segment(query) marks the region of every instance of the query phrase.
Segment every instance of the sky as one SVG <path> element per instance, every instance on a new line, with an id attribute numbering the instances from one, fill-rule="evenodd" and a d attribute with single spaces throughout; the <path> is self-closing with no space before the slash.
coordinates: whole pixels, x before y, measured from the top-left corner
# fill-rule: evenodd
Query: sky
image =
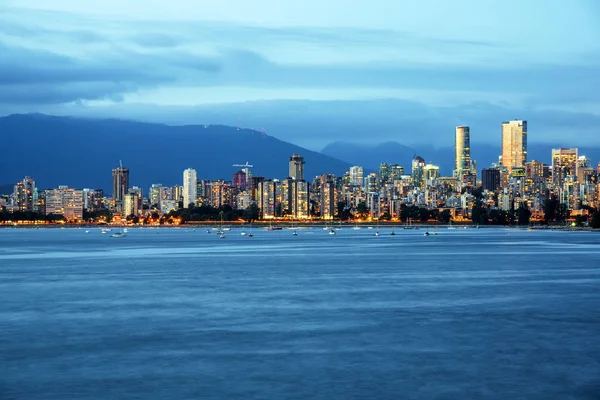
<path id="1" fill-rule="evenodd" d="M 451 140 L 455 125 L 471 125 L 474 140 L 497 142 L 500 122 L 516 118 L 529 120 L 530 139 L 569 145 L 600 145 L 600 3 L 594 0 L 519 0 L 370 0 L 306 0 L 299 2 L 268 0 L 181 1 L 140 0 L 91 2 L 68 0 L 2 0 L 0 10 L 0 115 L 18 112 L 43 112 L 52 114 L 126 118 L 171 123 L 223 123 L 265 130 L 278 138 L 316 149 L 334 141 L 363 142 L 393 140 L 410 144 L 417 140 Z M 368 127 L 377 119 L 374 133 Z"/>

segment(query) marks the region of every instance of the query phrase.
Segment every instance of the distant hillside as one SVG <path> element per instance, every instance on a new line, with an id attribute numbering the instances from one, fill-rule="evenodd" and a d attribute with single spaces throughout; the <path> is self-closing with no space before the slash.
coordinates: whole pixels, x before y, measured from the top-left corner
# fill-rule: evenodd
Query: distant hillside
<path id="1" fill-rule="evenodd" d="M 388 142 L 373 146 L 340 142 L 335 142 L 325 147 L 321 153 L 370 169 L 376 169 L 380 162 L 396 163 L 405 167 L 407 173 L 411 172 L 411 160 L 415 154 L 423 157 L 426 161 L 440 166 L 441 175 L 451 175 L 454 168 L 454 151 L 453 147 L 435 148 L 429 144 L 418 145 L 410 147 L 402 145 L 396 142 Z M 495 146 L 487 144 L 472 144 L 472 157 L 477 163 L 478 170 L 489 167 L 491 163 L 497 162 L 500 151 L 499 145 Z M 551 152 L 553 148 L 559 148 L 559 145 L 535 143 L 530 143 L 528 147 L 528 159 L 541 161 L 547 164 L 551 164 Z M 579 147 L 579 154 L 584 155 L 591 159 L 594 168 L 600 160 L 600 148 L 594 147 Z"/>
<path id="2" fill-rule="evenodd" d="M 153 182 L 168 185 L 181 184 L 183 170 L 190 167 L 196 169 L 199 179 L 229 179 L 236 170 L 232 164 L 249 162 L 254 165 L 253 174 L 273 178 L 287 177 L 289 157 L 294 153 L 299 153 L 305 157 L 306 178 L 310 179 L 319 174 L 327 173 L 342 174 L 351 165 L 331 157 L 279 140 L 256 131 L 225 126 L 210 126 L 198 125 L 178 126 L 109 119 L 104 120 L 58 117 L 36 114 L 0 117 L 0 138 L 4 151 L 0 161 L 0 182 L 16 182 L 26 175 L 32 176 L 40 188 L 48 188 L 63 185 L 79 188 L 102 188 L 110 193 L 112 183 L 111 171 L 122 160 L 124 166 L 130 168 L 130 184 L 139 186 L 146 190 Z"/>

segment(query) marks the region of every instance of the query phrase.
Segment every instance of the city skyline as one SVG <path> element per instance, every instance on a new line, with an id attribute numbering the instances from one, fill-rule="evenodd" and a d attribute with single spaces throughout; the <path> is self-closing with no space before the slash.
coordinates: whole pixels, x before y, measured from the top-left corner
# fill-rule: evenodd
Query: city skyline
<path id="1" fill-rule="evenodd" d="M 552 149 L 552 163 L 548 164 L 527 158 L 527 120 L 514 120 L 500 123 L 501 154 L 497 163 L 482 169 L 480 177 L 475 169 L 476 161 L 471 157 L 470 128 L 463 125 L 454 128 L 455 168 L 452 176 L 441 176 L 438 166 L 415 154 L 411 162 L 410 175 L 403 165 L 381 162 L 376 172 L 364 174 L 362 166 L 352 166 L 340 177 L 325 171 L 310 181 L 305 180 L 305 160 L 301 154 L 293 153 L 288 160 L 288 176 L 282 179 L 271 176 L 255 176 L 250 172 L 251 164 L 232 164 L 233 168 L 241 168 L 232 173 L 231 178 L 214 181 L 199 179 L 195 168 L 184 169 L 182 184 L 171 187 L 156 183 L 151 186 L 146 197 L 142 188 L 129 185 L 129 170 L 119 161 L 119 167 L 112 169 L 113 197 L 109 198 L 96 190 L 77 190 L 66 186 L 40 191 L 30 175 L 15 184 L 12 197 L 0 197 L 3 214 L 8 208 L 12 213 L 35 212 L 50 216 L 60 215 L 68 220 L 82 220 L 85 213 L 101 212 L 104 219 L 110 211 L 132 223 L 143 217 L 150 222 L 149 214 L 166 216 L 171 219 L 179 213 L 205 206 L 225 212 L 223 207 L 254 215 L 259 219 L 324 220 L 356 218 L 355 214 L 371 220 L 406 220 L 409 207 L 420 211 L 409 211 L 424 222 L 433 218 L 447 222 L 454 219 L 476 223 L 505 223 L 518 217 L 519 224 L 528 224 L 531 218 L 548 222 L 564 220 L 572 214 L 587 221 L 589 211 L 596 214 L 600 204 L 600 161 L 595 169 L 592 160 L 580 154 L 577 148 Z M 203 218 L 197 212 L 195 218 Z"/>

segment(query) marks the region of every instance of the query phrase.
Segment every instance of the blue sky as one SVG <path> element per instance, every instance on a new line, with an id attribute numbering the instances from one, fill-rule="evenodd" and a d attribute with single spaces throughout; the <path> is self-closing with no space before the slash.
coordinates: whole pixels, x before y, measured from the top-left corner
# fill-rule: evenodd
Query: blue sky
<path id="1" fill-rule="evenodd" d="M 437 121 L 419 136 L 435 140 L 458 124 L 475 125 L 482 133 L 479 140 L 495 141 L 501 120 L 521 118 L 530 120 L 531 140 L 562 142 L 566 145 L 600 144 L 600 3 L 593 0 L 499 1 L 466 0 L 372 1 L 311 0 L 288 2 L 271 0 L 243 1 L 169 1 L 145 0 L 89 2 L 69 0 L 5 0 L 0 10 L 0 114 L 36 111 L 68 115 L 112 116 L 177 123 L 224 123 L 266 128 L 275 136 L 314 148 L 335 140 L 365 141 L 364 129 L 354 131 L 342 123 L 360 112 L 363 122 L 395 113 L 389 124 L 368 136 L 370 140 L 411 142 L 420 121 Z M 285 119 L 320 130 L 319 125 L 310 121 L 327 119 L 327 110 L 332 110 L 328 124 L 339 128 L 305 135 L 286 133 Z M 339 110 L 350 104 L 347 114 Z"/>

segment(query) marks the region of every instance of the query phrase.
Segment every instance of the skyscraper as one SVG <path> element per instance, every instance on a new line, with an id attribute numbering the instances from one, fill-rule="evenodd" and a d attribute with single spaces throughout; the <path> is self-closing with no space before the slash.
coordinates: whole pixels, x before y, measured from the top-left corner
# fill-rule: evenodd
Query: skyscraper
<path id="1" fill-rule="evenodd" d="M 416 156 L 412 163 L 412 173 L 413 183 L 415 187 L 424 187 L 425 183 L 424 174 L 425 161 L 421 156 Z"/>
<path id="2" fill-rule="evenodd" d="M 31 177 L 27 176 L 21 181 L 17 183 L 14 187 L 13 196 L 13 205 L 20 211 L 33 211 L 34 209 L 36 199 L 34 199 L 36 190 L 35 185 L 35 181 Z"/>
<path id="3" fill-rule="evenodd" d="M 193 168 L 189 168 L 184 170 L 183 177 L 183 205 L 186 209 L 191 203 L 195 203 L 197 196 L 197 177 L 196 172 Z"/>
<path id="4" fill-rule="evenodd" d="M 297 180 L 304 180 L 304 166 L 305 162 L 303 157 L 299 154 L 295 154 L 290 157 L 289 166 L 289 175 L 292 179 Z"/>
<path id="5" fill-rule="evenodd" d="M 470 130 L 468 126 L 457 126 L 455 130 L 455 175 L 461 182 L 465 175 L 471 174 L 473 170 L 471 161 L 470 142 Z"/>
<path id="6" fill-rule="evenodd" d="M 116 211 L 122 213 L 123 209 L 123 204 L 124 196 L 127 194 L 129 185 L 129 168 L 123 168 L 121 164 L 119 167 L 112 170 L 113 182 L 113 199 L 115 202 Z"/>
<path id="7" fill-rule="evenodd" d="M 500 188 L 501 175 L 499 170 L 495 168 L 491 168 L 487 169 L 482 169 L 482 183 L 483 189 L 489 191 L 494 192 Z"/>
<path id="8" fill-rule="evenodd" d="M 524 167 L 527 160 L 527 121 L 521 120 L 513 120 L 511 121 L 502 123 L 502 166 L 506 167 L 509 174 L 512 173 L 512 169 L 516 167 L 520 168 Z"/>
<path id="9" fill-rule="evenodd" d="M 569 176 L 577 176 L 578 158 L 578 148 L 561 148 L 559 149 L 552 149 L 552 181 L 554 185 L 562 186 L 565 180 Z"/>
<path id="10" fill-rule="evenodd" d="M 359 166 L 352 166 L 349 171 L 350 175 L 350 184 L 354 186 L 362 186 L 363 184 L 363 168 Z"/>
<path id="11" fill-rule="evenodd" d="M 330 174 L 323 174 L 320 179 L 321 183 L 320 188 L 320 201 L 321 209 L 320 207 L 321 215 L 321 219 L 333 219 L 335 214 L 336 207 L 335 198 L 335 189 L 334 176 Z"/>

